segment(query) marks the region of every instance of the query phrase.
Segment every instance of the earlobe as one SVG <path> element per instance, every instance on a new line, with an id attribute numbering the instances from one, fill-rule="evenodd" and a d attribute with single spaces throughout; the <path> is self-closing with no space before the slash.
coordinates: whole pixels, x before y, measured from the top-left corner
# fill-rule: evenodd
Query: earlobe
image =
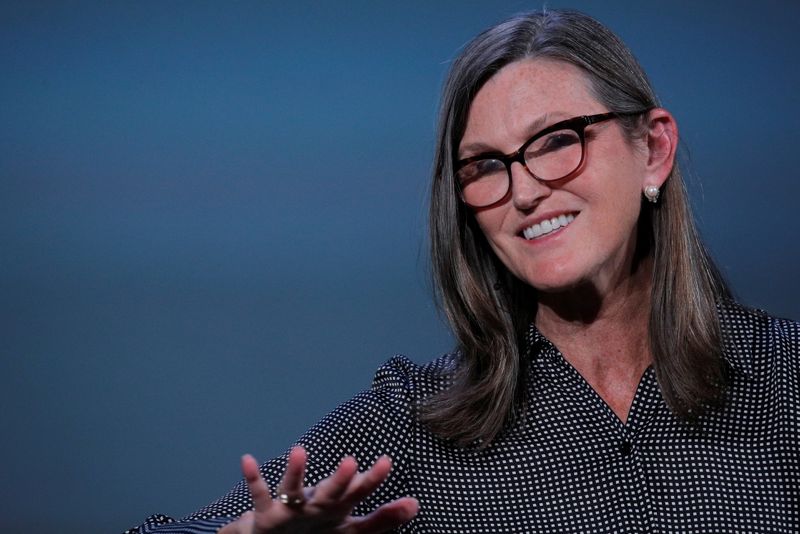
<path id="1" fill-rule="evenodd" d="M 657 203 L 660 193 L 660 188 L 654 185 L 649 185 L 644 188 L 643 193 L 645 197 L 649 202 L 653 203 Z"/>
<path id="2" fill-rule="evenodd" d="M 648 171 L 644 186 L 654 186 L 660 188 L 666 180 L 672 170 L 675 160 L 678 141 L 678 135 L 677 124 L 674 118 L 666 109 L 656 108 L 649 112 L 647 119 L 648 123 L 647 143 L 648 155 L 647 167 Z"/>

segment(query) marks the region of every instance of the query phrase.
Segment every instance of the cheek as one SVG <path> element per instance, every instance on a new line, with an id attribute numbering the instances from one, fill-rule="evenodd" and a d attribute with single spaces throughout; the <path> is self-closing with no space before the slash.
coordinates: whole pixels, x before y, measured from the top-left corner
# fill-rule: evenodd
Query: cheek
<path id="1" fill-rule="evenodd" d="M 638 169 L 629 169 L 624 172 L 610 168 L 607 175 L 609 179 L 593 188 L 594 195 L 588 195 L 587 202 L 588 206 L 596 206 L 599 213 L 599 218 L 614 226 L 628 226 L 638 219 L 641 206 L 641 199 L 643 184 L 642 172 Z"/>
<path id="2" fill-rule="evenodd" d="M 638 192 L 634 191 L 623 194 L 622 193 L 610 199 L 607 203 L 608 209 L 604 210 L 604 218 L 609 219 L 612 225 L 630 226 L 638 219 L 641 207 L 641 203 Z"/>
<path id="3" fill-rule="evenodd" d="M 503 214 L 498 208 L 474 212 L 474 217 L 478 224 L 478 226 L 488 241 L 494 245 L 494 241 L 498 238 L 501 232 L 503 223 Z"/>
<path id="4" fill-rule="evenodd" d="M 475 218 L 480 229 L 496 256 L 501 259 L 507 258 L 507 232 L 503 232 L 504 216 L 502 210 L 496 209 L 475 213 Z"/>
<path id="5" fill-rule="evenodd" d="M 594 237 L 592 246 L 605 246 L 618 247 L 623 245 L 630 237 L 637 225 L 640 213 L 640 202 L 637 196 L 621 193 L 617 196 L 606 199 L 603 209 L 600 209 L 593 221 L 591 231 Z"/>

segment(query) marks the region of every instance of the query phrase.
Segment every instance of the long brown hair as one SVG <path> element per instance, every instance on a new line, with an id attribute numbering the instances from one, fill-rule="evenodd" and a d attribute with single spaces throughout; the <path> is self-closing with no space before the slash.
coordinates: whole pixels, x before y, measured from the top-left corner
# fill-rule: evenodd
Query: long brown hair
<path id="1" fill-rule="evenodd" d="M 458 345 L 458 360 L 451 387 L 421 407 L 421 418 L 436 434 L 460 444 L 489 443 L 518 415 L 526 402 L 524 384 L 526 370 L 525 335 L 536 314 L 536 290 L 516 279 L 494 255 L 470 210 L 460 202 L 455 185 L 453 167 L 473 97 L 488 79 L 506 65 L 524 58 L 547 58 L 567 62 L 584 70 L 595 96 L 611 111 L 632 112 L 660 105 L 645 74 L 628 48 L 615 34 L 588 15 L 572 11 L 550 10 L 517 16 L 484 31 L 466 46 L 453 64 L 443 90 L 433 174 L 429 225 L 432 267 L 438 301 L 451 326 Z M 690 419 L 719 397 L 726 381 L 716 300 L 730 296 L 727 286 L 702 243 L 694 225 L 680 169 L 675 164 L 656 205 L 643 202 L 639 225 L 639 249 L 653 256 L 652 297 L 649 324 L 649 339 L 659 386 L 669 406 L 678 417 Z M 630 140 L 641 134 L 641 117 L 620 120 Z"/>

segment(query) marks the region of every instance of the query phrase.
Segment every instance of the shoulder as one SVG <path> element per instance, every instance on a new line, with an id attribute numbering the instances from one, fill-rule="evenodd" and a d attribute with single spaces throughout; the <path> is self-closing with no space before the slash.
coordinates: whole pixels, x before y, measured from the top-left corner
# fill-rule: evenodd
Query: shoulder
<path id="1" fill-rule="evenodd" d="M 371 387 L 359 393 L 330 412 L 304 434 L 298 441 L 308 452 L 310 477 L 317 481 L 331 474 L 344 456 L 354 456 L 360 465 L 369 465 L 380 455 L 387 454 L 394 459 L 394 478 L 401 477 L 413 448 L 411 440 L 421 429 L 416 415 L 419 404 L 429 395 L 434 394 L 445 386 L 453 355 L 445 355 L 429 363 L 420 365 L 403 356 L 396 355 L 378 368 Z M 271 478 L 277 482 L 283 469 L 283 458 L 270 467 Z"/>
<path id="2" fill-rule="evenodd" d="M 800 324 L 793 320 L 776 317 L 764 311 L 747 307 L 733 301 L 721 301 L 718 306 L 725 356 L 732 366 L 748 375 L 762 375 L 778 368 L 797 370 L 800 361 Z"/>
<path id="3" fill-rule="evenodd" d="M 391 358 L 376 371 L 373 381 L 371 391 L 375 393 L 404 398 L 412 403 L 441 392 L 451 384 L 460 358 L 457 352 L 445 354 L 425 364 L 416 364 L 404 355 L 396 355 Z"/>
<path id="4" fill-rule="evenodd" d="M 449 384 L 458 359 L 457 353 L 444 355 L 428 363 L 417 364 L 404 355 L 395 355 L 378 368 L 374 375 L 371 387 L 360 392 L 328 414 L 316 427 L 359 425 L 359 421 L 393 421 L 392 424 L 411 423 L 415 418 L 416 408 L 427 398 L 444 390 Z"/>

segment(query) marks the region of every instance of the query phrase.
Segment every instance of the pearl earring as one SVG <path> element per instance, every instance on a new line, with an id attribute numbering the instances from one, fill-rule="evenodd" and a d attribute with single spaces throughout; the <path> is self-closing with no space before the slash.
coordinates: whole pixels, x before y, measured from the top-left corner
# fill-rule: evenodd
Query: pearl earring
<path id="1" fill-rule="evenodd" d="M 648 201 L 652 203 L 657 203 L 660 193 L 659 187 L 652 185 L 644 187 L 644 194 Z"/>

